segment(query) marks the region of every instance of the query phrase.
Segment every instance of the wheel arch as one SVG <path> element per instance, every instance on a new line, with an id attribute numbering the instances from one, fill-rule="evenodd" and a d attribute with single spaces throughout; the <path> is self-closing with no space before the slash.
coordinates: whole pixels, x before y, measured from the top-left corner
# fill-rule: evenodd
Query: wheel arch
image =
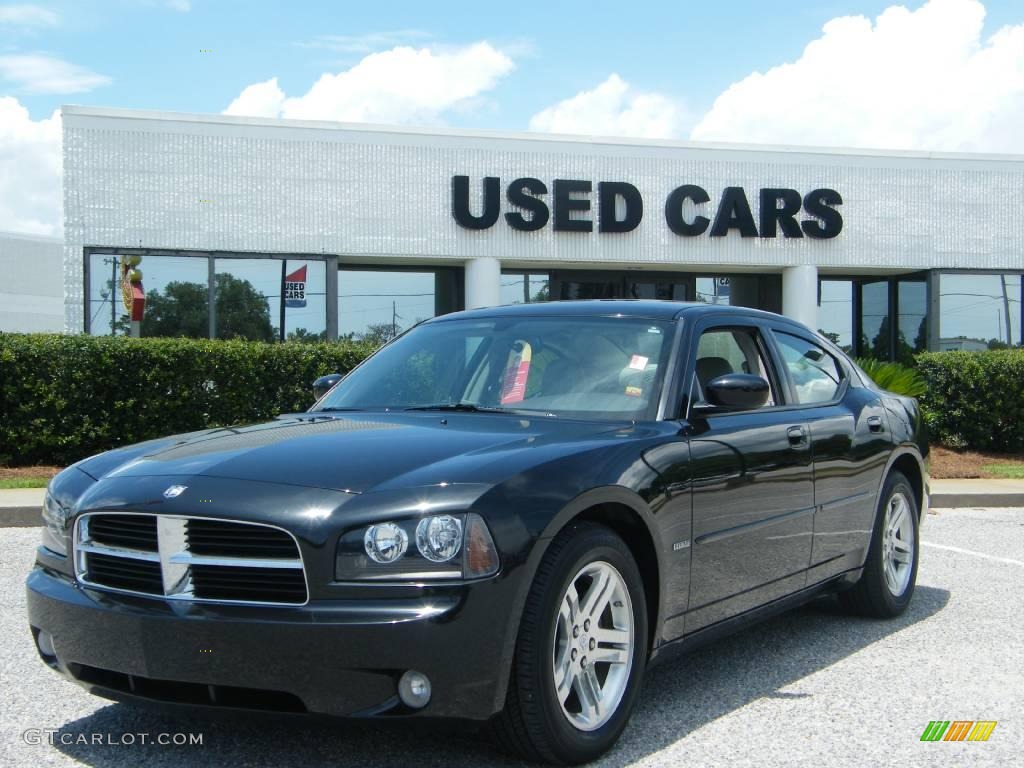
<path id="1" fill-rule="evenodd" d="M 918 507 L 919 525 L 927 513 L 928 496 L 927 492 L 928 478 L 923 459 L 915 447 L 906 446 L 894 452 L 882 477 L 882 484 L 879 489 L 879 496 L 885 482 L 894 470 L 902 473 L 910 483 L 915 496 L 915 501 Z"/>
<path id="2" fill-rule="evenodd" d="M 575 522 L 588 521 L 607 526 L 623 539 L 633 555 L 641 574 L 648 612 L 648 654 L 654 648 L 662 618 L 663 550 L 650 508 L 638 494 L 622 486 L 606 486 L 587 491 L 572 500 L 554 517 L 536 540 L 527 560 L 522 582 L 511 617 L 514 630 L 506 633 L 504 657 L 510 669 L 526 600 L 541 562 L 552 540 L 568 526 Z M 507 691 L 508 675 L 504 673 L 498 692 L 499 702 L 503 702 Z"/>

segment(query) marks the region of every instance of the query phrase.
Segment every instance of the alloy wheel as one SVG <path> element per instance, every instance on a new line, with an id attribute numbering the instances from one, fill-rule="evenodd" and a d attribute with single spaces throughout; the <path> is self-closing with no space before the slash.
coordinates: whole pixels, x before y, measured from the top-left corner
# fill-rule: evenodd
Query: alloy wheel
<path id="1" fill-rule="evenodd" d="M 908 587 L 912 574 L 916 531 L 914 518 L 909 501 L 903 493 L 897 491 L 890 498 L 886 508 L 885 518 L 883 523 L 882 558 L 886 585 L 890 593 L 895 597 L 901 596 Z"/>
<path id="2" fill-rule="evenodd" d="M 634 614 L 630 596 L 623 577 L 615 567 L 605 561 L 595 561 L 584 566 L 570 582 L 559 604 L 552 649 L 554 691 L 564 715 L 573 726 L 582 731 L 593 731 L 605 724 L 616 711 L 626 690 L 632 665 L 634 634 Z"/>

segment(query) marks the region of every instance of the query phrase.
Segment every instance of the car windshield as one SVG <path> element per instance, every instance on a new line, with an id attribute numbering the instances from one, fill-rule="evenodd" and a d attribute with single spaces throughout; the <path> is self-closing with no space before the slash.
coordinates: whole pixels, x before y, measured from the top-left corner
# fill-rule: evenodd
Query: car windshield
<path id="1" fill-rule="evenodd" d="M 671 324 L 638 318 L 533 316 L 439 321 L 418 326 L 377 352 L 313 407 L 312 411 L 403 409 L 424 409 L 510 412 L 596 420 L 623 419 L 654 419 L 670 346 Z"/>

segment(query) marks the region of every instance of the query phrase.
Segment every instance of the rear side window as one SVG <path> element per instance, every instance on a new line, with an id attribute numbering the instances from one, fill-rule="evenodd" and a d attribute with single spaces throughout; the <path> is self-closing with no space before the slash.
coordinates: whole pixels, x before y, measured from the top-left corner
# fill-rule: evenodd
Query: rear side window
<path id="1" fill-rule="evenodd" d="M 841 369 L 834 357 L 828 353 L 820 346 L 793 335 L 776 331 L 774 333 L 781 354 L 794 385 L 797 402 L 801 404 L 825 403 L 835 399 L 841 386 L 842 376 Z"/>

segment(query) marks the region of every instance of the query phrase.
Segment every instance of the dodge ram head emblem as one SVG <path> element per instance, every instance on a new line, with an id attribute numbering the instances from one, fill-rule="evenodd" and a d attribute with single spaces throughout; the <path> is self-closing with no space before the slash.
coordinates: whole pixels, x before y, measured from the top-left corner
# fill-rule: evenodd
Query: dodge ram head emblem
<path id="1" fill-rule="evenodd" d="M 163 492 L 163 497 L 170 499 L 175 498 L 186 490 L 188 486 L 180 485 L 172 485 Z"/>

